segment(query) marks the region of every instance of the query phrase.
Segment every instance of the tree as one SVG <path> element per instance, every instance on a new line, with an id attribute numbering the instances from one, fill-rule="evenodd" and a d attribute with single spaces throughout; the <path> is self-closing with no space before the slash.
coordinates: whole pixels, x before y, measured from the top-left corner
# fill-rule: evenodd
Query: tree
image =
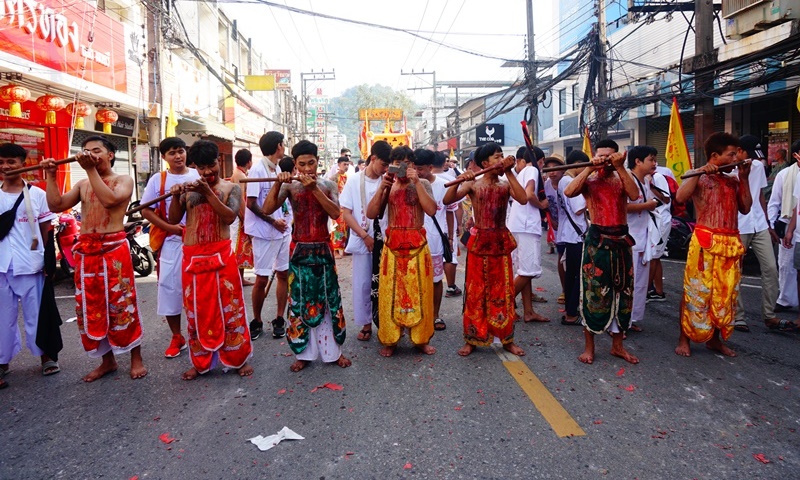
<path id="1" fill-rule="evenodd" d="M 404 93 L 395 91 L 390 87 L 377 84 L 373 85 L 363 84 L 345 90 L 341 95 L 332 99 L 331 106 L 334 115 L 334 119 L 338 120 L 339 131 L 345 134 L 347 139 L 347 146 L 355 155 L 358 151 L 358 140 L 361 129 L 361 123 L 358 118 L 358 109 L 371 108 L 398 108 L 403 110 L 408 120 L 408 128 L 413 129 L 412 119 L 415 112 L 421 109 L 418 104 Z M 373 129 L 378 129 L 377 122 L 372 122 Z M 395 130 L 402 127 L 401 122 L 395 125 Z"/>

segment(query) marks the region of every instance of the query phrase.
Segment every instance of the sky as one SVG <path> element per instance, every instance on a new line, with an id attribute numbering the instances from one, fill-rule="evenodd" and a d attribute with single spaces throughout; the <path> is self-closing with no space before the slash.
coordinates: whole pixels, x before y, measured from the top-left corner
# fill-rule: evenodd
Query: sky
<path id="1" fill-rule="evenodd" d="M 306 83 L 310 92 L 321 87 L 325 95 L 336 96 L 348 88 L 365 83 L 386 85 L 398 90 L 431 86 L 432 75 L 404 75 L 400 73 L 435 72 L 437 82 L 461 80 L 515 80 L 523 74 L 521 68 L 502 68 L 503 59 L 525 59 L 526 0 L 407 0 L 403 2 L 383 0 L 268 0 L 275 4 L 366 23 L 382 25 L 417 33 L 419 37 L 400 32 L 307 15 L 260 3 L 226 3 L 231 0 L 219 0 L 229 17 L 238 21 L 240 32 L 253 39 L 253 47 L 264 55 L 271 69 L 291 69 L 294 92 L 301 92 L 300 72 L 335 71 L 335 80 Z M 549 1 L 534 0 L 535 36 L 537 57 L 556 55 L 545 47 L 554 39 Z M 407 90 L 412 98 L 421 103 L 430 103 L 432 92 L 428 90 Z M 501 59 L 469 54 L 427 41 L 428 38 L 472 52 Z M 470 92 L 460 91 L 460 96 Z"/>

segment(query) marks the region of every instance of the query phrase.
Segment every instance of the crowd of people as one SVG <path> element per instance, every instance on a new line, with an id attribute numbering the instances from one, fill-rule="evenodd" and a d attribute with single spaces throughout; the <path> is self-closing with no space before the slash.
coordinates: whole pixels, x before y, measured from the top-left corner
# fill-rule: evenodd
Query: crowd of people
<path id="1" fill-rule="evenodd" d="M 188 148 L 180 138 L 165 138 L 158 148 L 168 168 L 150 178 L 142 196 L 143 216 L 151 223 L 150 242 L 158 257 L 158 315 L 165 317 L 172 336 L 164 355 L 172 359 L 188 349 L 191 366 L 181 377 L 189 381 L 220 365 L 250 376 L 253 342 L 264 334 L 263 306 L 274 282 L 276 315 L 270 323 L 272 338 L 288 338 L 295 373 L 316 360 L 346 368 L 352 363 L 342 352 L 347 328 L 335 259 L 348 254 L 352 259 L 352 310 L 358 341 L 371 341 L 375 325 L 382 357 L 392 356 L 404 338 L 425 355 L 436 353 L 431 337 L 448 326 L 439 314 L 443 296 L 463 296 L 463 356 L 495 342 L 514 355 L 526 354 L 515 342 L 516 298 L 521 297 L 523 322 L 550 322 L 535 310 L 533 284 L 542 274 L 542 234 L 557 252 L 564 325 L 582 327 L 586 345 L 578 360 L 589 365 L 595 360 L 594 336 L 605 332 L 612 336 L 611 354 L 634 364 L 640 360 L 623 347 L 627 332 L 641 331 L 647 301 L 665 301 L 660 258 L 664 256 L 675 206 L 692 202 L 697 221 L 688 251 L 680 312 L 680 337 L 675 354 L 689 356 L 694 341 L 726 356 L 737 355 L 725 343 L 733 330 L 750 331 L 738 293 L 743 255 L 748 247 L 754 251 L 761 267 L 763 320 L 769 329 L 798 331 L 798 322 L 777 319 L 774 312 L 798 306 L 797 204 L 800 182 L 796 182 L 800 141 L 793 143 L 790 156 L 766 174 L 757 138 L 715 132 L 704 143 L 707 164 L 685 175 L 679 189 L 671 171 L 658 166 L 656 149 L 638 145 L 623 153 L 612 139 L 599 141 L 592 159 L 580 151 L 548 157 L 538 148 L 522 147 L 514 157 L 492 142 L 473 151 L 462 173 L 442 153 L 375 141 L 368 157 L 349 176 L 350 154 L 344 151 L 331 175 L 321 175 L 317 145 L 302 139 L 287 157 L 284 135 L 273 131 L 261 137 L 259 159 L 246 150 L 237 152 L 231 181 L 223 179 L 216 144 L 200 139 Z M 1 145 L 0 242 L 0 388 L 6 388 L 10 362 L 22 349 L 17 310 L 21 304 L 27 348 L 41 359 L 43 376 L 59 373 L 60 325 L 51 282 L 54 268 L 53 214 L 81 205 L 81 233 L 74 249 L 77 323 L 83 349 L 101 363 L 82 379 L 90 383 L 118 369 L 116 357 L 130 352 L 130 377 L 136 380 L 148 374 L 141 356 L 142 330 L 124 222 L 134 185 L 130 177 L 113 173 L 115 148 L 104 136 L 86 138 L 76 159 L 87 176 L 64 194 L 56 183 L 57 162 L 43 159 L 47 190 L 30 185 L 12 171 L 24 165 L 29 152 L 11 143 Z M 250 322 L 244 295 L 244 269 L 253 268 Z M 455 281 L 460 245 L 466 248 L 464 290 Z"/>

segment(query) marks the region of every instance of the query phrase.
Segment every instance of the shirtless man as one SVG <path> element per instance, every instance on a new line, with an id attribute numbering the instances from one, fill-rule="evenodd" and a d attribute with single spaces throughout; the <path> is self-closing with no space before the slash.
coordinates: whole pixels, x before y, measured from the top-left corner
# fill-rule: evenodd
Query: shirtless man
<path id="1" fill-rule="evenodd" d="M 571 198 L 583 194 L 592 223 L 586 231 L 581 272 L 582 294 L 580 309 L 584 327 L 585 351 L 578 357 L 581 362 L 591 364 L 594 360 L 594 335 L 608 331 L 612 332 L 612 343 L 611 354 L 634 364 L 639 362 L 638 358 L 627 351 L 623 345 L 624 336 L 630 325 L 633 302 L 633 262 L 631 248 L 634 242 L 628 233 L 627 216 L 627 201 L 639 198 L 639 188 L 625 167 L 626 154 L 618 153 L 617 142 L 608 139 L 599 141 L 596 147 L 596 155 L 591 161 L 594 165 L 583 169 L 564 190 L 564 195 Z"/>
<path id="2" fill-rule="evenodd" d="M 502 147 L 495 143 L 489 143 L 476 150 L 475 162 L 480 168 L 497 167 L 475 181 L 475 171 L 469 170 L 457 177 L 465 181 L 449 188 L 443 200 L 445 204 L 451 204 L 469 195 L 472 205 L 474 220 L 473 234 L 467 244 L 467 267 L 465 283 L 463 324 L 465 345 L 457 352 L 462 356 L 469 356 L 477 346 L 489 346 L 498 337 L 505 350 L 522 357 L 525 351 L 514 343 L 514 324 L 516 317 L 514 301 L 515 291 L 511 254 L 517 245 L 511 233 L 506 226 L 506 214 L 510 198 L 521 204 L 529 202 L 526 191 L 513 174 L 507 174 L 514 168 L 515 160 L 514 156 L 503 157 Z M 501 180 L 499 175 L 504 175 L 507 180 Z"/>
<path id="3" fill-rule="evenodd" d="M 738 287 L 741 276 L 740 257 L 746 252 L 739 237 L 738 224 L 738 213 L 746 214 L 750 211 L 752 200 L 749 184 L 750 162 L 738 166 L 738 175 L 719 174 L 721 167 L 736 161 L 739 142 L 737 138 L 727 133 L 717 132 L 708 137 L 704 145 L 705 152 L 708 163 L 695 171 L 702 171 L 703 175 L 685 179 L 676 193 L 676 202 L 685 202 L 692 198 L 696 210 L 697 222 L 689 247 L 684 278 L 684 292 L 681 304 L 681 333 L 675 353 L 687 357 L 691 355 L 690 341 L 706 343 L 707 348 L 733 358 L 737 354 L 724 344 L 734 330 L 733 322 L 737 304 Z"/>
<path id="4" fill-rule="evenodd" d="M 389 174 L 383 176 L 382 182 L 367 208 L 367 217 L 373 219 L 379 217 L 384 205 L 388 205 L 388 222 L 382 254 L 379 283 L 379 319 L 378 338 L 383 346 L 379 352 L 384 357 L 392 356 L 404 329 L 408 328 L 410 341 L 423 353 L 431 355 L 437 350 L 428 344 L 434 332 L 433 267 L 424 227 L 424 215 L 434 215 L 437 210 L 430 183 L 419 177 L 414 165 L 414 152 L 407 146 L 394 147 L 390 156 L 392 163 Z"/>
<path id="5" fill-rule="evenodd" d="M 239 185 L 220 179 L 219 175 L 218 148 L 215 143 L 205 140 L 198 140 L 188 149 L 187 160 L 194 165 L 200 177 L 194 182 L 172 186 L 170 192 L 173 196 L 169 211 L 169 222 L 176 225 L 186 215 L 186 224 L 183 239 L 183 258 L 182 265 L 183 303 L 187 316 L 189 353 L 193 366 L 182 375 L 183 380 L 191 380 L 213 368 L 217 360 L 226 367 L 237 369 L 240 376 L 251 376 L 254 370 L 247 362 L 253 352 L 247 325 L 244 299 L 237 265 L 233 260 L 230 237 L 230 225 L 240 212 L 242 196 Z"/>
<path id="6" fill-rule="evenodd" d="M 53 159 L 42 160 L 41 166 L 46 170 L 47 203 L 53 212 L 63 212 L 81 203 L 81 233 L 73 249 L 78 266 L 75 272 L 77 322 L 84 348 L 91 358 L 103 357 L 101 365 L 82 378 L 86 382 L 92 382 L 118 369 L 115 355 L 131 352 L 130 375 L 132 379 L 142 378 L 148 373 L 142 362 L 141 349 L 142 331 L 138 310 L 131 257 L 123 223 L 126 209 L 130 201 L 134 183 L 130 176 L 115 174 L 112 169 L 116 148 L 104 136 L 92 136 L 82 143 L 82 153 L 77 156 L 77 161 L 86 173 L 87 179 L 81 180 L 69 191 L 62 196 L 56 181 L 57 166 Z"/>
<path id="7" fill-rule="evenodd" d="M 298 182 L 293 182 L 292 172 L 280 172 L 276 183 L 268 195 L 262 208 L 264 215 L 271 215 L 288 199 L 297 213 L 292 233 L 293 249 L 290 255 L 289 268 L 289 300 L 288 311 L 290 326 L 287 332 L 290 347 L 296 356 L 296 360 L 290 367 L 290 371 L 297 372 L 319 357 L 325 363 L 335 362 L 338 366 L 345 368 L 351 365 L 351 361 L 341 353 L 341 347 L 346 337 L 346 323 L 342 306 L 335 261 L 327 225 L 328 220 L 338 218 L 341 212 L 338 200 L 338 187 L 333 181 L 317 177 L 318 150 L 316 145 L 306 140 L 301 140 L 292 149 Z"/>

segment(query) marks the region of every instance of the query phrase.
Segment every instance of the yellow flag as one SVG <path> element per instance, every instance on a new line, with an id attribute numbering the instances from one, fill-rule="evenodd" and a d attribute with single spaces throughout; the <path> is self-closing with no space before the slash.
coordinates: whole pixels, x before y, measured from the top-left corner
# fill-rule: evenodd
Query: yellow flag
<path id="1" fill-rule="evenodd" d="M 673 98 L 665 156 L 667 167 L 672 170 L 678 183 L 681 183 L 681 175 L 692 169 L 691 160 L 681 120 L 676 98 Z"/>
<path id="2" fill-rule="evenodd" d="M 176 128 L 178 123 L 173 105 L 172 100 L 170 100 L 170 106 L 166 122 L 165 137 L 176 137 Z"/>
<path id="3" fill-rule="evenodd" d="M 799 88 L 796 102 L 796 106 L 799 112 L 800 112 L 800 88 Z"/>
<path id="4" fill-rule="evenodd" d="M 583 139 L 582 150 L 590 159 L 594 157 L 593 156 L 588 127 L 585 127 L 585 131 Z"/>

